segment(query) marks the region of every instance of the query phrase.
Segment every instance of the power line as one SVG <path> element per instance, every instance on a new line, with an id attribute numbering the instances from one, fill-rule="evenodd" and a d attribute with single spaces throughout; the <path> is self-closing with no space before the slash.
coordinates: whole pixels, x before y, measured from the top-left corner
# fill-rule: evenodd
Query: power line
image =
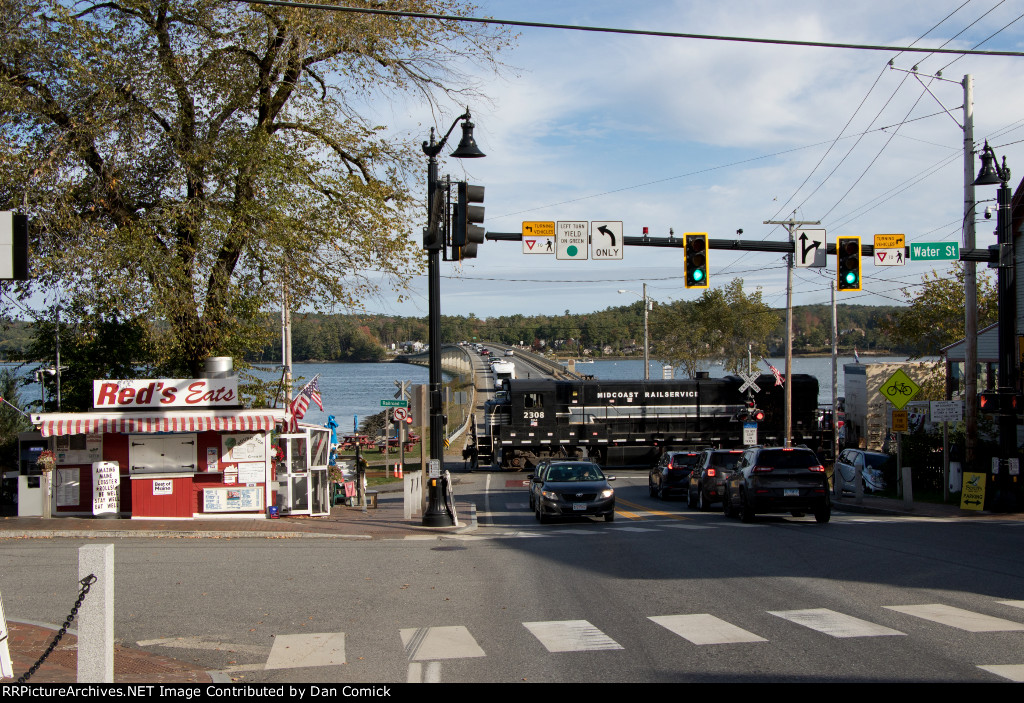
<path id="1" fill-rule="evenodd" d="M 1024 57 L 1024 52 L 1004 51 L 985 51 L 937 48 L 924 48 L 795 40 L 715 35 L 606 27 L 471 17 L 407 11 L 361 8 L 298 2 L 287 0 L 235 0 L 247 4 L 329 11 L 454 22 L 591 32 L 653 37 L 791 46 L 803 47 L 894 52 L 939 53 L 963 56 L 968 55 Z"/>

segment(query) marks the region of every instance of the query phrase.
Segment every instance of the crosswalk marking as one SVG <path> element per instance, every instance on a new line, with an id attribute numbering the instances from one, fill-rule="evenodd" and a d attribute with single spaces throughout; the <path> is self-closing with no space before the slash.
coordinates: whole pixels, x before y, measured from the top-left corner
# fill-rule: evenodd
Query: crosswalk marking
<path id="1" fill-rule="evenodd" d="M 970 632 L 1024 631 L 1024 624 L 1019 623 L 950 606 L 939 604 L 924 604 L 908 606 L 884 606 L 884 608 Z"/>
<path id="2" fill-rule="evenodd" d="M 345 664 L 345 633 L 308 633 L 306 634 L 285 634 L 276 636 L 269 656 L 264 666 L 266 670 L 289 668 L 329 666 Z"/>
<path id="3" fill-rule="evenodd" d="M 685 615 L 651 616 L 650 620 L 696 645 L 726 644 L 756 642 L 766 642 L 767 640 L 709 614 L 687 614 Z"/>
<path id="4" fill-rule="evenodd" d="M 977 667 L 1006 679 L 1018 683 L 1024 683 L 1024 664 L 1018 664 L 1014 665 L 980 665 Z"/>
<path id="5" fill-rule="evenodd" d="M 1004 601 L 998 601 L 1002 604 L 1007 605 L 1014 607 L 1020 608 L 1024 608 L 1024 600 L 1008 600 Z"/>
<path id="6" fill-rule="evenodd" d="M 878 636 L 905 635 L 905 633 L 851 616 L 828 609 L 822 608 L 788 611 L 768 611 L 770 614 L 837 638 L 871 637 Z"/>
<path id="7" fill-rule="evenodd" d="M 585 619 L 566 621 L 524 622 L 523 624 L 541 643 L 551 653 L 565 652 L 619 650 L 624 648 Z"/>
<path id="8" fill-rule="evenodd" d="M 400 635 L 409 661 L 434 661 L 444 659 L 480 657 L 487 656 L 465 626 L 443 626 L 441 627 L 413 628 L 400 629 Z"/>

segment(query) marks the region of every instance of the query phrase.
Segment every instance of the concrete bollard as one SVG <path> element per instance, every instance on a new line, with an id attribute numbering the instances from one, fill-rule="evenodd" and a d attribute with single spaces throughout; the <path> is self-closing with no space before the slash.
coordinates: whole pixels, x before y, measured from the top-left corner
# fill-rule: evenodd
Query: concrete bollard
<path id="1" fill-rule="evenodd" d="M 912 509 L 913 505 L 912 480 L 911 475 L 911 467 L 905 465 L 901 470 L 903 489 L 903 497 L 904 507 L 907 509 Z"/>
<path id="2" fill-rule="evenodd" d="M 114 544 L 84 546 L 79 548 L 79 580 L 95 573 L 97 580 L 91 587 L 80 608 L 78 618 L 78 683 L 114 683 Z"/>

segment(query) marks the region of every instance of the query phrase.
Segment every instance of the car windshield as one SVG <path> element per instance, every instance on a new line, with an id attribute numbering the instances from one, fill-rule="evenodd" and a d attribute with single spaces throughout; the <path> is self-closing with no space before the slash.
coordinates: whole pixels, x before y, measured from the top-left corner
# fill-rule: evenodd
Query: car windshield
<path id="1" fill-rule="evenodd" d="M 549 468 L 546 479 L 552 482 L 569 482 L 603 480 L 604 476 L 599 467 L 592 464 L 584 464 L 582 465 L 554 465 Z"/>

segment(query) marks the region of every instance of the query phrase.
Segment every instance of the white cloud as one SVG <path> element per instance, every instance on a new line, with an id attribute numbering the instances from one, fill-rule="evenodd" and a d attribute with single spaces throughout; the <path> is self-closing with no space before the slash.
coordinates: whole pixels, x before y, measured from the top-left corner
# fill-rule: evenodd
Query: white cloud
<path id="1" fill-rule="evenodd" d="M 1024 102 L 1018 58 L 900 55 L 894 68 L 908 70 L 917 62 L 921 75 L 946 66 L 943 81 L 925 79 L 934 97 L 912 76 L 885 66 L 894 53 L 616 35 L 522 28 L 518 47 L 505 58 L 520 73 L 486 82 L 493 105 L 472 105 L 477 140 L 488 158 L 464 163 L 443 157 L 441 172 L 487 185 L 487 228 L 512 233 L 527 219 L 622 219 L 629 236 L 648 226 L 653 237 L 707 230 L 713 238 L 731 238 L 743 227 L 743 239 L 785 239 L 785 232 L 761 222 L 790 216 L 818 220 L 842 234 L 906 233 L 909 240 L 958 239 L 962 208 L 962 91 L 958 83 L 966 72 L 976 76 L 975 134 L 978 140 L 1020 120 L 1021 128 L 993 140 L 1020 173 L 1024 151 L 1015 143 L 1024 131 Z M 508 3 L 483 1 L 481 13 L 501 18 L 711 34 L 906 46 L 957 7 L 958 1 L 848 3 L 737 1 Z M 477 260 L 462 267 L 463 280 L 443 279 L 444 314 L 535 314 L 553 308 L 582 312 L 624 304 L 617 280 L 648 281 L 667 297 L 694 297 L 665 280 L 677 275 L 683 264 L 678 250 L 629 247 L 624 263 L 570 262 L 520 254 L 519 242 L 486 242 Z M 712 251 L 712 285 L 742 274 L 749 288 L 764 283 L 766 300 L 784 290 L 785 272 L 776 254 Z M 853 302 L 889 303 L 900 285 L 918 280 L 931 266 L 911 265 L 900 271 L 871 272 L 864 296 L 844 298 Z M 1000 8 L 955 41 L 970 48 L 1015 18 L 1015 11 Z M 989 9 L 968 5 L 920 45 L 936 47 Z M 827 301 L 828 278 L 804 271 L 797 278 L 798 303 Z M 982 47 L 1021 50 L 1024 28 L 1015 24 Z M 890 139 L 893 130 L 843 139 L 816 165 L 856 110 L 846 136 L 912 119 Z M 409 105 L 412 120 L 431 125 L 431 113 Z M 945 159 L 950 162 L 917 184 L 906 187 Z M 514 277 L 549 283 L 501 283 Z"/>

